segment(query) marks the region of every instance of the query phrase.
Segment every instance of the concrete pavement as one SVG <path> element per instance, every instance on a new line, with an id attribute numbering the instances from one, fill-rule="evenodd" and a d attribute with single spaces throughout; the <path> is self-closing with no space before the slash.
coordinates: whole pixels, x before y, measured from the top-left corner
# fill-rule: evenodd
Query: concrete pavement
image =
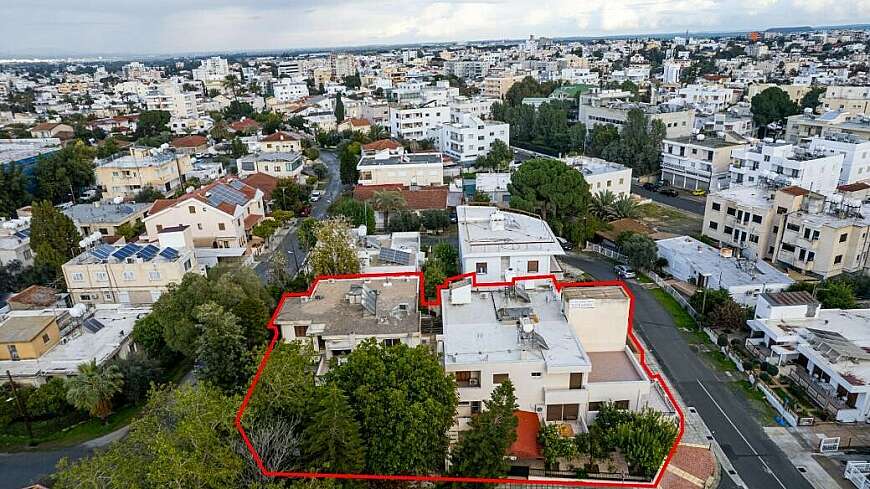
<path id="1" fill-rule="evenodd" d="M 697 412 L 710 430 L 711 434 L 733 466 L 734 474 L 725 473 L 722 487 L 741 487 L 767 489 L 808 489 L 812 487 L 783 452 L 765 433 L 758 421 L 752 416 L 749 401 L 732 390 L 729 377 L 719 374 L 707 366 L 690 347 L 668 313 L 648 291 L 636 283 L 628 283 L 635 297 L 635 316 L 634 328 L 656 358 L 664 374 L 683 399 L 685 404 Z M 581 269 L 598 279 L 611 280 L 616 278 L 610 263 L 601 258 L 571 253 L 561 259 L 569 264 Z M 730 475 L 738 475 L 736 481 L 727 481 Z"/>

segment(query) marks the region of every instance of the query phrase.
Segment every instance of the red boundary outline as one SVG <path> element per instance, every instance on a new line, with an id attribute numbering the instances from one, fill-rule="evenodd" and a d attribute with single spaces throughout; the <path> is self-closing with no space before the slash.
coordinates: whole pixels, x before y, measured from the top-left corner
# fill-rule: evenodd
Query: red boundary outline
<path id="1" fill-rule="evenodd" d="M 684 414 L 663 377 L 659 374 L 652 372 L 646 364 L 646 352 L 635 336 L 633 330 L 633 323 L 635 299 L 629 288 L 621 281 L 560 282 L 553 274 L 516 277 L 509 282 L 477 282 L 476 274 L 472 272 L 448 278 L 437 287 L 436 299 L 430 302 L 425 298 L 423 272 L 392 272 L 380 273 L 318 276 L 312 282 L 307 291 L 283 294 L 267 326 L 273 332 L 273 336 L 260 363 L 235 417 L 235 425 L 258 467 L 265 476 L 272 477 L 412 481 L 485 483 L 490 484 L 533 484 L 581 487 L 657 488 L 664 476 L 666 468 L 671 461 L 684 434 L 685 424 Z M 628 335 L 640 356 L 640 364 L 650 379 L 659 383 L 677 412 L 679 420 L 679 427 L 677 436 L 663 463 L 652 482 L 647 483 L 612 481 L 536 480 L 497 478 L 485 478 L 438 476 L 388 475 L 304 472 L 290 472 L 270 471 L 265 465 L 249 439 L 242 425 L 241 420 L 256 386 L 279 336 L 279 330 L 274 323 L 286 299 L 290 297 L 306 297 L 312 295 L 318 283 L 322 280 L 338 279 L 381 278 L 386 277 L 417 277 L 419 285 L 420 305 L 424 307 L 440 306 L 441 291 L 453 281 L 471 277 L 473 286 L 497 287 L 512 286 L 518 281 L 529 280 L 549 280 L 554 283 L 557 291 L 569 287 L 614 286 L 621 287 L 630 299 Z"/>

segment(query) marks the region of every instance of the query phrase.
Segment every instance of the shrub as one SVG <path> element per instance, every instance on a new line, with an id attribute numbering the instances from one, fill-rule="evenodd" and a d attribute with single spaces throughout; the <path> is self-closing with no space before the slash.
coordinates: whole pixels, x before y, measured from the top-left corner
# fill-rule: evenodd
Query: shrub
<path id="1" fill-rule="evenodd" d="M 52 378 L 45 384 L 35 389 L 30 390 L 26 400 L 27 409 L 31 417 L 38 419 L 47 418 L 61 415 L 73 409 L 66 399 L 66 387 L 64 381 L 58 378 Z"/>
<path id="2" fill-rule="evenodd" d="M 779 374 L 779 370 L 777 366 L 769 363 L 765 364 L 765 369 L 768 374 L 775 377 Z"/>
<path id="3" fill-rule="evenodd" d="M 743 366 L 744 371 L 749 371 L 753 370 L 754 366 L 753 362 L 746 360 L 745 359 L 742 363 L 742 368 Z"/>
<path id="4" fill-rule="evenodd" d="M 771 379 L 770 375 L 766 372 L 761 372 L 759 376 L 759 377 L 763 382 L 767 383 L 771 381 Z"/>
<path id="5" fill-rule="evenodd" d="M 717 338 L 717 345 L 721 347 L 727 347 L 729 343 L 728 338 L 726 334 L 720 334 Z"/>

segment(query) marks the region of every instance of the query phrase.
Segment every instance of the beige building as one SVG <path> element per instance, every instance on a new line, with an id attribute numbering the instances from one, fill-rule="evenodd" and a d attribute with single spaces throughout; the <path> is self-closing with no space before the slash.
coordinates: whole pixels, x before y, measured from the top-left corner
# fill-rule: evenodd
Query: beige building
<path id="1" fill-rule="evenodd" d="M 45 352 L 52 348 L 60 340 L 60 329 L 53 310 L 41 310 L 39 311 L 17 311 L 10 313 L 0 325 L 0 361 L 7 360 L 22 360 L 39 358 Z"/>
<path id="2" fill-rule="evenodd" d="M 793 102 L 800 103 L 802 99 L 813 87 L 809 85 L 782 85 L 762 83 L 753 83 L 747 88 L 746 99 L 751 100 L 756 95 L 768 88 L 777 87 L 785 92 Z"/>
<path id="3" fill-rule="evenodd" d="M 668 105 L 655 105 L 631 102 L 629 101 L 633 94 L 618 90 L 609 90 L 596 93 L 588 93 L 580 96 L 578 118 L 588 129 L 600 124 L 616 126 L 620 131 L 627 119 L 628 113 L 633 109 L 641 109 L 650 120 L 659 120 L 666 126 L 666 138 L 685 137 L 691 135 L 695 119 L 695 109 L 675 108 Z"/>
<path id="4" fill-rule="evenodd" d="M 264 218 L 265 210 L 262 191 L 254 188 L 237 179 L 225 178 L 174 199 L 162 199 L 154 202 L 145 220 L 146 232 L 151 240 L 156 240 L 163 231 L 184 226 L 189 227 L 193 246 L 199 248 L 248 248 L 251 236 L 250 230 Z"/>
<path id="5" fill-rule="evenodd" d="M 436 186 L 443 185 L 444 175 L 443 158 L 441 153 L 408 153 L 394 154 L 387 149 L 373 154 L 366 154 L 362 155 L 357 167 L 359 174 L 358 184 L 366 186 L 377 185 L 399 184 L 407 187 L 416 186 Z"/>
<path id="6" fill-rule="evenodd" d="M 97 184 L 101 187 L 104 199 L 111 199 L 118 197 L 125 199 L 131 199 L 145 187 L 151 187 L 160 192 L 166 194 L 170 193 L 184 184 L 184 175 L 192 171 L 192 162 L 190 156 L 177 154 L 171 151 L 137 147 L 133 147 L 128 154 L 124 154 L 97 161 L 95 171 Z"/>
<path id="7" fill-rule="evenodd" d="M 238 174 L 241 179 L 256 173 L 264 173 L 279 178 L 291 178 L 298 179 L 302 173 L 303 167 L 303 160 L 301 154 L 297 152 L 280 152 L 274 151 L 246 155 L 237 159 Z"/>
<path id="8" fill-rule="evenodd" d="M 859 114 L 855 115 L 847 111 L 834 110 L 821 115 L 801 114 L 788 117 L 785 136 L 786 141 L 793 144 L 815 137 L 826 137 L 838 133 L 850 134 L 865 140 L 870 140 L 870 119 Z"/>
<path id="9" fill-rule="evenodd" d="M 825 94 L 820 100 L 824 111 L 838 110 L 847 111 L 853 114 L 870 114 L 870 87 L 864 86 L 828 86 L 826 90 Z"/>
<path id="10" fill-rule="evenodd" d="M 502 99 L 514 84 L 523 79 L 523 76 L 514 76 L 509 75 L 505 76 L 492 76 L 484 78 L 482 94 L 486 97 Z"/>
<path id="11" fill-rule="evenodd" d="M 300 137 L 285 132 L 279 131 L 260 138 L 258 146 L 259 150 L 263 152 L 292 152 L 301 153 L 302 149 L 302 141 Z"/>
<path id="12" fill-rule="evenodd" d="M 63 265 L 63 271 L 68 290 L 74 303 L 97 304 L 105 303 L 114 304 L 150 304 L 156 302 L 171 284 L 179 284 L 186 273 L 205 273 L 197 262 L 192 249 L 163 247 L 153 244 L 131 244 L 120 246 L 103 244 L 82 253 Z"/>

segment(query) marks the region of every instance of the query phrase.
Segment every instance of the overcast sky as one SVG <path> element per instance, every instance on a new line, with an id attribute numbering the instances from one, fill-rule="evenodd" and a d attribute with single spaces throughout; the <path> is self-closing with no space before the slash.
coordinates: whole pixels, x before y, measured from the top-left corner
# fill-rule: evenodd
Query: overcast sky
<path id="1" fill-rule="evenodd" d="M 870 0 L 394 0 L 27 0 L 2 0 L 0 10 L 0 54 L 59 54 L 127 53 L 146 54 L 255 49 L 282 49 L 440 41 L 522 38 L 532 34 L 547 36 L 589 36 L 664 32 L 749 30 L 778 26 L 842 24 L 870 21 Z"/>

